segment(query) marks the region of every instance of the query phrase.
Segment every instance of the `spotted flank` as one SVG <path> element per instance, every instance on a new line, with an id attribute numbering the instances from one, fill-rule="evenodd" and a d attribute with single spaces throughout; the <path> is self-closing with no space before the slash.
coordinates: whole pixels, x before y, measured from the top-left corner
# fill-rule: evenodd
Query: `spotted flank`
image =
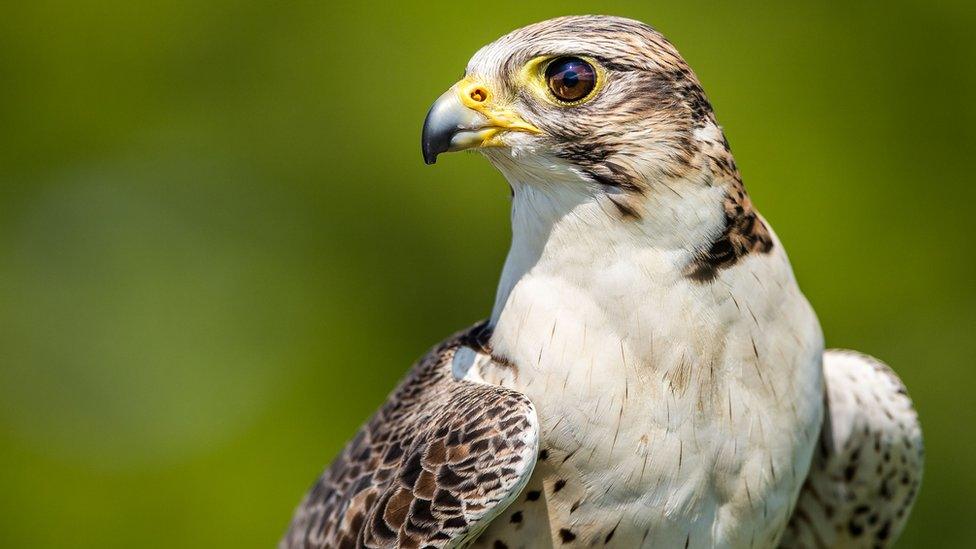
<path id="1" fill-rule="evenodd" d="M 920 487 L 924 458 L 922 435 L 917 416 L 903 383 L 887 365 L 870 356 L 848 350 L 830 350 L 825 353 L 824 367 L 827 390 L 827 413 L 818 448 L 781 546 L 785 548 L 856 547 L 890 547 L 904 527 Z"/>
<path id="2" fill-rule="evenodd" d="M 366 424 L 311 489 L 297 509 L 286 536 L 278 546 L 282 549 L 312 549 L 370 547 L 455 547 L 469 542 L 518 495 L 533 469 L 537 451 L 537 427 L 534 408 L 521 394 L 502 388 L 452 379 L 449 363 L 460 344 L 481 328 L 477 327 L 440 345 L 419 361 L 377 414 Z"/>

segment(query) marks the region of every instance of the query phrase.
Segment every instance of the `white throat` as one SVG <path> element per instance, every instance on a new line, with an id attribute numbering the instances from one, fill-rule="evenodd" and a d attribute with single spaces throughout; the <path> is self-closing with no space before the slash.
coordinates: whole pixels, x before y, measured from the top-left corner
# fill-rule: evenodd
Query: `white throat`
<path id="1" fill-rule="evenodd" d="M 654 189 L 642 198 L 642 215 L 640 219 L 623 218 L 607 196 L 607 190 L 586 180 L 571 167 L 557 162 L 543 162 L 526 166 L 524 159 L 517 164 L 510 156 L 490 155 L 490 160 L 504 175 L 513 189 L 512 219 L 512 244 L 503 269 L 491 318 L 491 325 L 496 326 L 509 303 L 513 291 L 519 284 L 552 283 L 555 287 L 567 285 L 601 299 L 609 294 L 619 299 L 619 304 L 605 303 L 617 309 L 631 310 L 637 302 L 633 298 L 653 284 L 666 284 L 681 276 L 681 269 L 694 253 L 705 247 L 724 225 L 722 205 L 723 190 L 697 181 L 683 181 L 676 185 Z"/>

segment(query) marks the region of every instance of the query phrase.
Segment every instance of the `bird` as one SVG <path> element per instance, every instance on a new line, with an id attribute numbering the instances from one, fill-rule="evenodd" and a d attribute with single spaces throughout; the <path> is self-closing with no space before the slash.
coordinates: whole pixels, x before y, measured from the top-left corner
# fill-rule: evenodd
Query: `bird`
<path id="1" fill-rule="evenodd" d="M 632 19 L 596 15 L 559 17 L 517 29 L 476 51 L 461 78 L 433 103 L 423 124 L 422 153 L 427 165 L 449 151 L 476 151 L 502 174 L 510 187 L 512 238 L 489 318 L 449 337 L 416 362 L 387 399 L 313 485 L 296 510 L 279 548 L 483 547 L 496 549 L 550 547 L 887 547 L 901 534 L 921 484 L 924 453 L 920 423 L 904 384 L 886 364 L 865 354 L 826 347 L 817 316 L 800 290 L 782 243 L 747 194 L 728 142 L 699 81 L 675 47 L 656 29 Z"/>

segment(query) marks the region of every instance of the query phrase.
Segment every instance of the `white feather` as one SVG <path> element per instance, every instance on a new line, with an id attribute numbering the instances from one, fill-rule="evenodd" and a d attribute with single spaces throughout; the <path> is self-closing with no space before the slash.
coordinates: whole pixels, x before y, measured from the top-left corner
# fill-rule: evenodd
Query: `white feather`
<path id="1" fill-rule="evenodd" d="M 522 390 L 536 405 L 542 429 L 542 447 L 550 449 L 555 459 L 539 463 L 529 486 L 543 489 L 562 478 L 573 498 L 551 497 L 545 507 L 525 507 L 546 525 L 567 524 L 581 533 L 619 523 L 614 535 L 623 548 L 642 544 L 706 546 L 774 543 L 785 526 L 809 465 L 822 414 L 822 335 L 814 314 L 799 290 L 778 240 L 771 254 L 751 254 L 706 285 L 683 277 L 682 268 L 722 225 L 721 190 L 688 182 L 679 196 L 654 192 L 645 205 L 647 213 L 640 221 L 621 220 L 592 185 L 569 168 L 536 155 L 512 163 L 509 156 L 489 153 L 489 158 L 504 173 L 515 191 L 512 211 L 513 241 L 503 272 L 491 320 L 493 353 L 519 366 L 517 376 L 490 365 L 477 369 L 485 381 Z M 558 538 L 546 529 L 522 533 L 529 545 Z M 582 503 L 570 513 L 576 496 Z"/>

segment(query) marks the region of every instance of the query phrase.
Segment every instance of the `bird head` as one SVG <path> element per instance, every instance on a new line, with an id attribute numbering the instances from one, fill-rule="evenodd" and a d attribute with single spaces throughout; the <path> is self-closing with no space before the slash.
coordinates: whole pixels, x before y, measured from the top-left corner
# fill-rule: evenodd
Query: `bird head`
<path id="1" fill-rule="evenodd" d="M 716 175 L 738 178 L 728 147 L 697 78 L 671 43 L 649 26 L 633 20 L 606 16 L 569 16 L 545 21 L 516 30 L 479 50 L 469 62 L 464 77 L 433 103 L 424 125 L 422 143 L 424 158 L 429 165 L 443 152 L 475 149 L 484 154 L 512 181 L 552 185 L 552 181 L 577 181 L 594 192 L 612 195 L 621 213 L 640 216 L 640 201 L 632 199 L 669 186 L 671 180 L 712 181 Z"/>

